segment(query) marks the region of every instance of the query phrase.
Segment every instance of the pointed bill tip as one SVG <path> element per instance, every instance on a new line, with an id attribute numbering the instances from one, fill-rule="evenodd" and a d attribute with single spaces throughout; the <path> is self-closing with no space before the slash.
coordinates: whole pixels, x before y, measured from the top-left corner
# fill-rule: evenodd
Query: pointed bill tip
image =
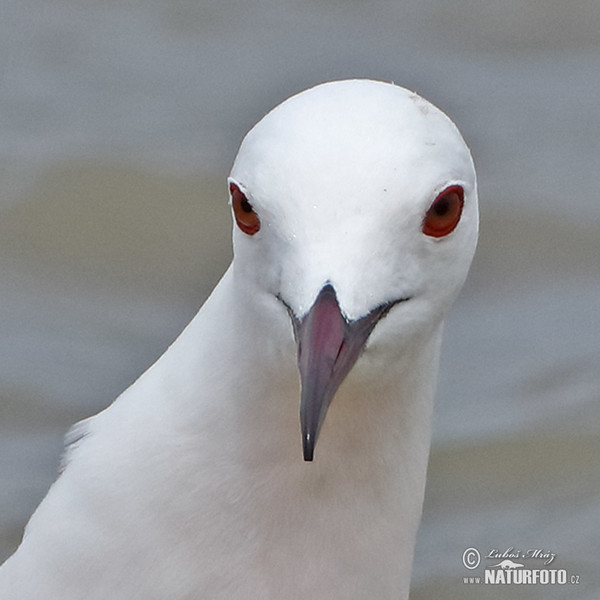
<path id="1" fill-rule="evenodd" d="M 303 455 L 304 461 L 309 462 L 313 462 L 314 452 L 314 438 L 309 434 L 303 435 Z"/>

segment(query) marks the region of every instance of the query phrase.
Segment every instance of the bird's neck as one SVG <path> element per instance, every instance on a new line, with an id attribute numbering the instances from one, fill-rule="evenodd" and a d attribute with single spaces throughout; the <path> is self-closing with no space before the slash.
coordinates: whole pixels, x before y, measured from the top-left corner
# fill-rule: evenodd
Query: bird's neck
<path id="1" fill-rule="evenodd" d="M 209 340 L 205 337 L 197 342 L 212 349 L 215 372 L 199 374 L 216 378 L 221 398 L 217 407 L 208 403 L 205 410 L 218 416 L 206 435 L 216 435 L 211 459 L 232 466 L 235 480 L 219 482 L 225 490 L 230 483 L 245 495 L 236 509 L 235 518 L 247 521 L 248 534 L 256 540 L 255 568 L 265 574 L 265 581 L 286 581 L 291 588 L 306 590 L 313 576 L 318 598 L 354 598 L 358 597 L 401 598 L 407 595 L 416 533 L 420 519 L 430 441 L 430 425 L 441 328 L 411 343 L 391 361 L 368 350 L 359 360 L 333 400 L 320 435 L 312 464 L 302 460 L 299 414 L 299 379 L 291 324 L 281 320 L 270 323 L 246 305 L 244 296 L 236 291 L 221 296 L 232 299 L 225 335 Z M 199 324 L 184 335 L 205 336 L 208 329 Z M 210 307 L 202 310 L 205 319 L 211 319 Z M 331 595 L 323 594 L 322 585 L 331 586 Z M 368 583 L 359 577 L 365 572 L 370 574 Z M 210 302 L 219 303 L 219 290 Z M 272 546 L 277 554 L 263 555 Z M 291 591 L 280 597 L 295 598 Z M 364 585 L 364 595 L 355 592 Z M 235 348 L 226 340 L 236 340 Z M 227 279 L 220 285 L 233 285 Z"/>
<path id="2" fill-rule="evenodd" d="M 292 329 L 285 311 L 270 321 L 246 304 L 244 295 L 236 289 L 228 274 L 220 286 L 231 286 L 225 294 L 218 288 L 202 311 L 202 322 L 193 322 L 173 348 L 179 368 L 185 360 L 193 373 L 195 364 L 211 364 L 211 371 L 197 370 L 198 383 L 189 389 L 219 389 L 218 400 L 207 398 L 200 402 L 190 396 L 188 405 L 180 409 L 190 427 L 190 411 L 197 413 L 195 438 L 198 456 L 221 469 L 211 469 L 212 477 L 221 472 L 222 480 L 214 483 L 231 501 L 231 519 L 241 527 L 252 543 L 243 556 L 267 587 L 285 585 L 285 591 L 272 590 L 263 597 L 366 598 L 407 598 L 415 539 L 421 513 L 430 440 L 430 425 L 441 328 L 409 344 L 390 361 L 387 352 L 365 352 L 340 388 L 329 409 L 316 447 L 314 463 L 303 462 L 299 418 L 300 385 Z M 216 314 L 230 316 L 219 328 L 207 325 Z M 209 347 L 210 361 L 195 352 L 206 352 Z"/>

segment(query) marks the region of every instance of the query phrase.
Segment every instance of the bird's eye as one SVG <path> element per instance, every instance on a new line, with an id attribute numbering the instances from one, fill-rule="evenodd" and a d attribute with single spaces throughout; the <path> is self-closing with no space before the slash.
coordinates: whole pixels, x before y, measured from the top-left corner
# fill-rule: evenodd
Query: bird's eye
<path id="1" fill-rule="evenodd" d="M 462 187 L 456 185 L 449 187 L 440 193 L 428 210 L 424 218 L 422 226 L 423 233 L 429 236 L 438 238 L 443 237 L 449 234 L 455 229 L 459 222 L 464 204 L 464 191 Z"/>
<path id="2" fill-rule="evenodd" d="M 234 216 L 237 224 L 241 231 L 251 236 L 260 231 L 260 221 L 258 216 L 244 194 L 237 185 L 231 182 L 230 187 Z"/>

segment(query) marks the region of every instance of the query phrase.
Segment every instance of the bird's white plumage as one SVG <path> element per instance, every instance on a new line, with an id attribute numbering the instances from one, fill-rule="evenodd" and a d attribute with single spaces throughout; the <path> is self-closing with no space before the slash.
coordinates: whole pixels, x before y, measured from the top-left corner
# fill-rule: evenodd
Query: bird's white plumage
<path id="1" fill-rule="evenodd" d="M 268 114 L 244 139 L 229 180 L 241 188 L 261 219 L 260 231 L 251 237 L 234 228 L 235 260 L 203 308 L 163 357 L 109 408 L 81 425 L 65 469 L 30 521 L 21 547 L 0 570 L 0 597 L 4 600 L 142 599 L 146 600 L 385 599 L 407 598 L 414 542 L 421 510 L 430 437 L 430 423 L 443 317 L 466 277 L 477 239 L 477 204 L 475 174 L 468 149 L 454 125 L 443 113 L 410 91 L 390 84 L 361 80 L 324 84 L 291 98 Z M 302 461 L 298 419 L 299 380 L 292 318 L 302 319 L 326 283 L 334 287 L 343 316 L 356 320 L 382 304 L 409 296 L 375 326 L 365 350 L 336 394 L 322 429 L 314 463 Z M 452 184 L 465 188 L 464 213 L 455 231 L 436 240 L 421 233 L 422 218 L 438 193 Z"/>

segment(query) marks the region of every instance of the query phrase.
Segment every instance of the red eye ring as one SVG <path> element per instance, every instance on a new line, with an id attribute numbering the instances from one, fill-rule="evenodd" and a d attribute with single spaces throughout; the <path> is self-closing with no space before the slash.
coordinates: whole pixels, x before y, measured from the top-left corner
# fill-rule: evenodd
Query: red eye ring
<path id="1" fill-rule="evenodd" d="M 422 228 L 423 233 L 431 237 L 440 238 L 448 235 L 456 228 L 460 220 L 464 203 L 464 191 L 462 187 L 458 185 L 454 185 L 447 188 L 439 194 L 431 205 L 426 214 L 423 221 Z"/>
<path id="2" fill-rule="evenodd" d="M 244 194 L 235 183 L 230 183 L 230 190 L 234 215 L 236 223 L 242 232 L 248 235 L 252 236 L 260 230 L 260 221 L 258 216 Z"/>

